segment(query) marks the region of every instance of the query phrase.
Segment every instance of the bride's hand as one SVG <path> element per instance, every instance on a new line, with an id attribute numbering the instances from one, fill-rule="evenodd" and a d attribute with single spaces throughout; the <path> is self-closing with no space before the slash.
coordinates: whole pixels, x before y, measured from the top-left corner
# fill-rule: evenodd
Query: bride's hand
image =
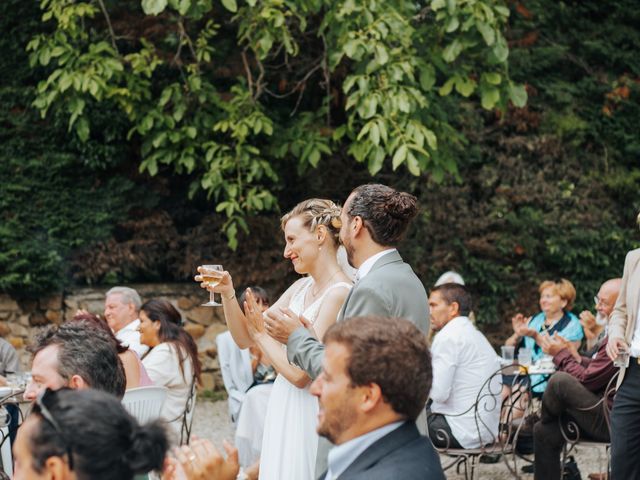
<path id="1" fill-rule="evenodd" d="M 247 329 L 250 336 L 254 339 L 259 335 L 265 333 L 265 326 L 264 319 L 261 307 L 258 304 L 252 291 L 248 288 L 246 291 L 244 306 L 244 311 L 247 322 Z"/>
<path id="2" fill-rule="evenodd" d="M 212 286 L 207 282 L 203 281 L 203 278 L 201 274 L 202 267 L 198 267 L 199 274 L 194 277 L 195 282 L 200 282 L 200 287 L 216 293 L 220 293 L 227 297 L 231 297 L 235 292 L 231 275 L 228 271 L 221 272 L 221 278 L 220 282 L 216 286 Z"/>

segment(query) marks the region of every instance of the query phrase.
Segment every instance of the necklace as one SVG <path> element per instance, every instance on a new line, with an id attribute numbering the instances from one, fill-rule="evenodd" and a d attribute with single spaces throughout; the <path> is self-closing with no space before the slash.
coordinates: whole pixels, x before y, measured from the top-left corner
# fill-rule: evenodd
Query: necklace
<path id="1" fill-rule="evenodd" d="M 322 292 L 322 291 L 328 284 L 340 271 L 341 270 L 337 270 L 318 288 L 314 293 L 314 288 L 311 289 L 312 298 L 314 298 Z"/>

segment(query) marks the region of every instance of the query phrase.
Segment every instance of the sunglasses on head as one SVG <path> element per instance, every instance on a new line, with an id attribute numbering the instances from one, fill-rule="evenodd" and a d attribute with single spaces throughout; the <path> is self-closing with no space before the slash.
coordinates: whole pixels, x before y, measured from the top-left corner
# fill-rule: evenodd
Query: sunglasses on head
<path id="1" fill-rule="evenodd" d="M 55 398 L 57 392 L 47 388 L 46 390 L 39 394 L 35 401 L 34 407 L 34 411 L 39 414 L 49 423 L 56 433 L 61 439 L 65 447 L 65 448 L 68 459 L 69 470 L 73 470 L 73 457 L 71 448 L 59 424 L 55 419 L 47 406 L 47 404 L 51 405 L 51 401 Z"/>

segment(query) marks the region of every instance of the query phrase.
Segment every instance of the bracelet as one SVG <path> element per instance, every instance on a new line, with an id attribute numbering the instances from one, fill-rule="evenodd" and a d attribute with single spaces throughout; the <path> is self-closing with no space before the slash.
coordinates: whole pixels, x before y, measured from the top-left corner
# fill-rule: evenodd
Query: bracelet
<path id="1" fill-rule="evenodd" d="M 228 301 L 235 299 L 233 298 L 237 298 L 236 297 L 235 291 L 230 297 L 223 297 L 227 300 L 230 300 Z"/>

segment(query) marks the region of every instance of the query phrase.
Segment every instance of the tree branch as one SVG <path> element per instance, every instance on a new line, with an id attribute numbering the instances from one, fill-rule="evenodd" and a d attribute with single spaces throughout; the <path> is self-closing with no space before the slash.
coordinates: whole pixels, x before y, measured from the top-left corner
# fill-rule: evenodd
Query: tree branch
<path id="1" fill-rule="evenodd" d="M 111 43 L 116 52 L 119 54 L 119 50 L 118 50 L 116 42 L 116 38 L 109 15 L 103 0 L 98 0 L 99 5 L 105 18 L 110 35 Z"/>

